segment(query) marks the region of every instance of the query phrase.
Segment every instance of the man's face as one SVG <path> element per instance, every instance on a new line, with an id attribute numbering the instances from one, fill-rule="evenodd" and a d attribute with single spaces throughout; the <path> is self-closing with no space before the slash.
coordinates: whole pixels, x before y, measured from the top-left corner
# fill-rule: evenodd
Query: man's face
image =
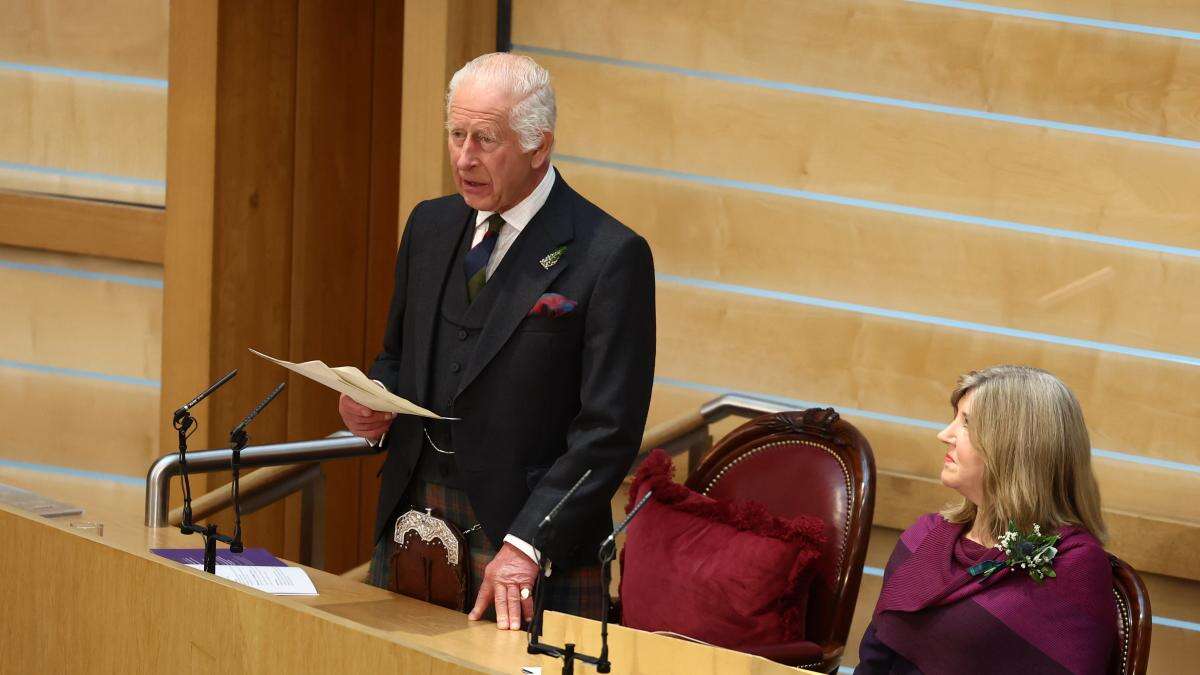
<path id="1" fill-rule="evenodd" d="M 532 192 L 547 171 L 551 134 L 544 134 L 542 146 L 530 152 L 522 151 L 517 134 L 509 126 L 509 112 L 512 102 L 507 94 L 469 80 L 459 85 L 450 104 L 448 124 L 448 143 L 455 185 L 469 206 L 480 211 L 502 212 L 514 206 Z"/>

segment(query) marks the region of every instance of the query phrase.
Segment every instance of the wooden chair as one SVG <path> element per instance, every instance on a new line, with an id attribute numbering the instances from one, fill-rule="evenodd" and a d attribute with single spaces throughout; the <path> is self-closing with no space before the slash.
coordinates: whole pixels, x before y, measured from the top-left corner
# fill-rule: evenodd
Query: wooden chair
<path id="1" fill-rule="evenodd" d="M 764 415 L 744 424 L 720 441 L 686 482 L 689 488 L 719 499 L 755 500 L 765 505 L 770 512 L 783 517 L 810 514 L 827 521 L 827 545 L 817 565 L 806 618 L 806 642 L 749 647 L 743 650 L 786 664 L 824 672 L 836 671 L 841 661 L 854 612 L 872 523 L 875 492 L 875 467 L 871 446 L 858 430 L 829 408 Z"/>
<path id="2" fill-rule="evenodd" d="M 1152 624 L 1152 616 L 1149 595 L 1143 582 L 1135 570 L 1122 560 L 1110 554 L 1113 576 L 1113 592 L 1118 610 L 1118 639 L 1109 670 L 1111 675 L 1144 675 L 1147 669 L 1150 647 Z"/>

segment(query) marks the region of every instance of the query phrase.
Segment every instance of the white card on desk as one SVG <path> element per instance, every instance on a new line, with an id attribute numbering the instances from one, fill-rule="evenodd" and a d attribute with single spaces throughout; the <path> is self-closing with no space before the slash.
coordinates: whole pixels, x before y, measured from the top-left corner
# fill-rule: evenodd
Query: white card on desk
<path id="1" fill-rule="evenodd" d="M 218 565 L 215 572 L 219 577 L 269 593 L 279 595 L 294 595 L 317 596 L 318 592 L 311 580 L 303 569 L 296 567 L 282 567 Z M 187 566 L 197 569 L 202 569 L 202 565 L 191 564 Z"/>

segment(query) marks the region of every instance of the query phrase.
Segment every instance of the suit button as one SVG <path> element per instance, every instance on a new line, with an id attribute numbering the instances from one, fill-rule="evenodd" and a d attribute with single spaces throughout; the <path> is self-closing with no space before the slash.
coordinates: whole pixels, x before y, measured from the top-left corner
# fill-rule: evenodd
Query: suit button
<path id="1" fill-rule="evenodd" d="M 461 364 L 457 362 L 453 362 L 450 366 L 451 372 L 456 373 L 461 372 Z"/>
<path id="2" fill-rule="evenodd" d="M 460 340 L 465 340 L 468 336 L 468 332 L 464 329 L 459 329 L 457 335 Z"/>

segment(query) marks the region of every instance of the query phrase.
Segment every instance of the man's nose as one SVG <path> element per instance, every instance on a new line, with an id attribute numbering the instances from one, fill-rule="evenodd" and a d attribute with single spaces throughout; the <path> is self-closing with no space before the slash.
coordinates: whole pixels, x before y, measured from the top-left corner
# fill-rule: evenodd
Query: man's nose
<path id="1" fill-rule="evenodd" d="M 476 150 L 474 142 L 469 139 L 463 143 L 456 162 L 456 167 L 461 170 L 469 169 L 477 163 Z"/>

